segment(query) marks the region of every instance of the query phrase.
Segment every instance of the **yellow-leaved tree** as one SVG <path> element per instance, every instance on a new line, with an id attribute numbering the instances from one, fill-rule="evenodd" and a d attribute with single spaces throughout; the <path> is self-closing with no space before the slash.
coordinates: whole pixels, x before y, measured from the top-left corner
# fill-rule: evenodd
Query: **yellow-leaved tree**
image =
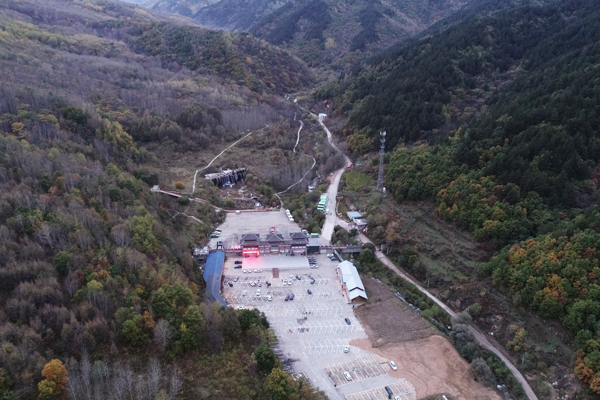
<path id="1" fill-rule="evenodd" d="M 68 380 L 68 374 L 66 368 L 61 361 L 57 359 L 53 359 L 45 365 L 42 371 L 42 374 L 46 379 L 38 383 L 39 397 L 43 399 L 52 399 L 65 390 L 65 386 Z"/>

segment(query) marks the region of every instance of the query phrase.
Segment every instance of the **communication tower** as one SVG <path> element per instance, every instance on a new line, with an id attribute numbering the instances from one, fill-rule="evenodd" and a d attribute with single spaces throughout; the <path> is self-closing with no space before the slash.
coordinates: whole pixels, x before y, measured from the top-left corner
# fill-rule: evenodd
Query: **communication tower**
<path id="1" fill-rule="evenodd" d="M 380 132 L 380 140 L 381 144 L 380 149 L 380 159 L 378 175 L 377 187 L 380 191 L 381 190 L 383 189 L 384 181 L 384 163 L 385 147 L 385 143 L 386 131 L 382 131 L 384 132 Z"/>

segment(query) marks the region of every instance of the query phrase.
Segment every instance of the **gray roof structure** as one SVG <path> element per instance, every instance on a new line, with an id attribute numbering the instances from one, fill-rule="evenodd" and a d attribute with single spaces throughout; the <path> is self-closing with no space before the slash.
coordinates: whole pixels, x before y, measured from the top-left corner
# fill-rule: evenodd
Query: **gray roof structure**
<path id="1" fill-rule="evenodd" d="M 357 219 L 362 218 L 362 216 L 359 212 L 353 211 L 349 211 L 348 213 L 347 211 L 347 216 L 352 219 Z"/>
<path id="2" fill-rule="evenodd" d="M 228 306 L 226 300 L 221 296 L 220 289 L 223 266 L 225 255 L 225 251 L 217 251 L 209 254 L 209 255 L 206 261 L 203 276 L 206 283 L 206 293 L 208 298 L 214 301 L 217 301 L 224 307 Z"/>
<path id="3" fill-rule="evenodd" d="M 363 297 L 364 299 L 368 299 L 364 286 L 356 268 L 350 261 L 344 261 L 338 265 L 342 274 L 342 282 L 346 287 L 350 300 L 353 300 L 358 297 Z"/>

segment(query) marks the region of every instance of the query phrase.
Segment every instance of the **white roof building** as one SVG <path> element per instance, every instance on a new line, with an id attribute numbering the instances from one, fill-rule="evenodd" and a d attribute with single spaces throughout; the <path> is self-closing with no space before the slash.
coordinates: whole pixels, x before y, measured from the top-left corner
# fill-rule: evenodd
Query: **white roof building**
<path id="1" fill-rule="evenodd" d="M 338 265 L 342 276 L 341 277 L 342 284 L 346 291 L 351 302 L 360 301 L 364 301 L 368 299 L 364 286 L 356 268 L 350 261 L 344 261 Z"/>

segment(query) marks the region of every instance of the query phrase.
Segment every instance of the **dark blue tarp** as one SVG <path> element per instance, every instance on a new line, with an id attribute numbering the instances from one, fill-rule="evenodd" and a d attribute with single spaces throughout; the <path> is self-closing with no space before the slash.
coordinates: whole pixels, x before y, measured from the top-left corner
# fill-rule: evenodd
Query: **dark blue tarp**
<path id="1" fill-rule="evenodd" d="M 208 298 L 213 301 L 217 301 L 224 307 L 227 305 L 226 300 L 221 296 L 220 291 L 221 280 L 225 255 L 225 252 L 221 251 L 217 251 L 209 254 L 206 262 L 203 276 L 206 283 L 206 293 Z"/>

